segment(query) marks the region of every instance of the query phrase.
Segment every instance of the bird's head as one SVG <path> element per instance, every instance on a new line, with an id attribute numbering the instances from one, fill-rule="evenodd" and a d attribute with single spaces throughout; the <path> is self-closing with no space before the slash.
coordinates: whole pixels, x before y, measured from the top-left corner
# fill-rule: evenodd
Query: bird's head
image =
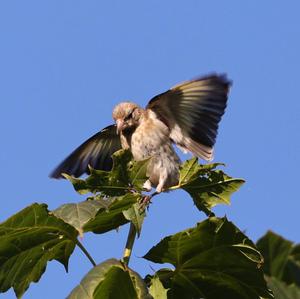
<path id="1" fill-rule="evenodd" d="M 119 104 L 114 108 L 113 113 L 113 119 L 115 120 L 117 127 L 117 133 L 123 132 L 130 131 L 136 128 L 139 124 L 143 109 L 134 103 L 130 102 L 124 102 Z"/>

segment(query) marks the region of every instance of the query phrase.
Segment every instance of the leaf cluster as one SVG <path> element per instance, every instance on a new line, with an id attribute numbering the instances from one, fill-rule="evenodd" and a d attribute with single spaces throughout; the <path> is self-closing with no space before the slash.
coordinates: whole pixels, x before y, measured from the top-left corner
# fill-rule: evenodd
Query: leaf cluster
<path id="1" fill-rule="evenodd" d="M 295 244 L 291 241 L 287 240 L 273 232 L 269 231 L 262 238 L 258 240 L 257 245 L 258 249 L 260 250 L 264 257 L 265 262 L 263 268 L 269 287 L 272 289 L 275 295 L 276 299 L 296 299 L 300 298 L 300 244 Z"/>
<path id="2" fill-rule="evenodd" d="M 114 230 L 127 223 L 131 223 L 138 235 L 141 233 L 143 223 L 147 210 L 144 203 L 146 196 L 143 192 L 143 185 L 147 178 L 147 166 L 150 160 L 140 161 L 133 161 L 130 152 L 121 150 L 113 154 L 113 169 L 109 172 L 97 170 L 90 168 L 90 175 L 84 179 L 79 179 L 65 175 L 79 194 L 88 194 L 86 200 L 78 203 L 67 203 L 50 212 L 45 204 L 34 204 L 17 213 L 0 225 L 0 292 L 4 292 L 12 287 L 19 299 L 32 282 L 37 282 L 45 271 L 48 261 L 57 260 L 67 269 L 68 261 L 76 245 L 82 249 L 94 266 L 67 298 L 150 298 L 166 299 L 193 298 L 217 299 L 221 298 L 244 299 L 274 298 L 264 279 L 264 268 L 270 286 L 276 288 L 277 281 L 272 278 L 279 277 L 289 284 L 299 277 L 294 266 L 299 264 L 299 249 L 288 251 L 289 261 L 285 263 L 286 270 L 280 273 L 281 265 L 274 269 L 270 266 L 273 262 L 271 258 L 264 260 L 260 252 L 251 240 L 226 218 L 215 217 L 211 209 L 218 204 L 229 204 L 231 195 L 243 184 L 243 180 L 230 177 L 218 168 L 223 164 L 200 165 L 195 157 L 181 165 L 179 184 L 165 191 L 184 190 L 189 193 L 197 209 L 206 214 L 207 218 L 194 227 L 164 238 L 144 255 L 145 259 L 158 264 L 172 264 L 171 268 L 163 268 L 143 278 L 133 270 L 129 268 L 125 258 L 119 260 L 112 258 L 97 265 L 77 238 L 87 232 L 99 234 Z M 262 246 L 260 242 L 258 246 L 261 251 L 266 251 L 267 245 Z"/>

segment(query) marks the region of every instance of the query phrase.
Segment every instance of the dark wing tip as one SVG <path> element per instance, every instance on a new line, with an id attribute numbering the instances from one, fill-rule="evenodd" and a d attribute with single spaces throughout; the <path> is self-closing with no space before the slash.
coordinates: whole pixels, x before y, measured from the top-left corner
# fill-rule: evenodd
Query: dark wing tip
<path id="1" fill-rule="evenodd" d="M 74 176 L 74 177 L 78 177 L 85 173 L 89 173 L 88 165 L 92 166 L 93 168 L 107 171 L 111 169 L 112 165 L 112 160 L 111 155 L 117 150 L 121 149 L 120 139 L 116 132 L 116 125 L 110 125 L 103 129 L 99 132 L 94 135 L 87 140 L 76 149 L 53 170 L 49 175 L 50 178 L 60 179 L 65 177 L 61 175 L 64 173 Z"/>
<path id="2" fill-rule="evenodd" d="M 207 75 L 197 77 L 187 82 L 200 81 L 202 81 L 207 80 L 211 82 L 219 85 L 223 85 L 225 87 L 229 88 L 232 86 L 233 82 L 232 80 L 228 79 L 227 74 L 225 73 L 221 73 L 211 72 L 213 73 L 205 74 Z"/>
<path id="3" fill-rule="evenodd" d="M 78 150 L 77 152 L 76 150 L 73 152 L 55 168 L 49 175 L 50 178 L 59 179 L 65 179 L 65 177 L 61 174 L 65 173 L 72 176 L 77 177 L 81 176 L 86 170 L 86 163 L 83 164 L 79 162 Z"/>
<path id="4" fill-rule="evenodd" d="M 59 168 L 55 168 L 49 175 L 50 178 L 56 179 L 60 179 L 64 178 L 62 175 L 62 173 Z"/>

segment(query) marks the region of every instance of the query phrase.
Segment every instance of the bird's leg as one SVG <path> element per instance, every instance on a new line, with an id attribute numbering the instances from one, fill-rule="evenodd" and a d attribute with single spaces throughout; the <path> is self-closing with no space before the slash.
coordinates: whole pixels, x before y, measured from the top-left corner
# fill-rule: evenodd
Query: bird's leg
<path id="1" fill-rule="evenodd" d="M 142 213 L 146 208 L 148 208 L 150 203 L 151 203 L 152 196 L 150 195 L 143 195 L 139 202 L 139 208 Z"/>
<path id="2" fill-rule="evenodd" d="M 163 190 L 168 177 L 168 175 L 165 169 L 164 169 L 160 175 L 159 178 L 159 182 L 156 188 L 156 193 L 161 193 Z"/>
<path id="3" fill-rule="evenodd" d="M 155 191 L 155 192 L 149 195 L 144 195 L 139 202 L 140 206 L 140 210 L 143 211 L 147 208 L 150 206 L 148 205 L 152 203 L 151 201 L 153 197 L 159 194 L 159 193 Z"/>
<path id="4" fill-rule="evenodd" d="M 143 185 L 143 189 L 148 192 L 151 191 L 152 187 L 151 181 L 148 179 Z"/>
<path id="5" fill-rule="evenodd" d="M 163 190 L 163 183 L 159 183 L 156 188 L 156 192 L 158 193 L 161 193 Z"/>

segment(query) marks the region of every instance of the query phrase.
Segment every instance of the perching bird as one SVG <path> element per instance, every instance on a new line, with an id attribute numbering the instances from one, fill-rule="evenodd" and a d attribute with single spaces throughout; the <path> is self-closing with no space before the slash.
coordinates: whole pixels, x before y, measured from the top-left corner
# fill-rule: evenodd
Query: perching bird
<path id="1" fill-rule="evenodd" d="M 63 173 L 79 177 L 84 173 L 88 172 L 88 165 L 96 169 L 110 170 L 112 166 L 111 154 L 120 149 L 130 149 L 135 160 L 142 160 L 152 156 L 147 170 L 149 178 L 144 186 L 147 191 L 156 186 L 156 191 L 160 192 L 178 183 L 180 160 L 173 148 L 173 142 L 185 152 L 190 152 L 194 155 L 208 161 L 213 159 L 213 147 L 215 143 L 219 123 L 226 107 L 228 93 L 231 82 L 223 75 L 215 74 L 182 83 L 175 86 L 167 91 L 152 98 L 144 110 L 133 102 L 125 102 L 118 104 L 114 109 L 112 115 L 116 125 L 110 125 L 99 132 L 86 141 L 73 152 L 49 175 L 54 178 L 61 178 Z"/>

